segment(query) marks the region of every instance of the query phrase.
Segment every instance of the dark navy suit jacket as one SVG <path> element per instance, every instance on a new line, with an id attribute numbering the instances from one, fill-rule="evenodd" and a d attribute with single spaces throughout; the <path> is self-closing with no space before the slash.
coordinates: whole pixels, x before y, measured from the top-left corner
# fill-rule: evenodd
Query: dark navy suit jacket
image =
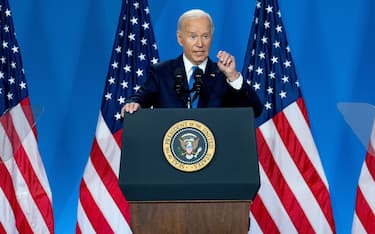
<path id="1" fill-rule="evenodd" d="M 188 86 L 185 69 L 182 55 L 175 59 L 166 61 L 150 66 L 147 79 L 142 87 L 133 95 L 127 99 L 127 102 L 136 102 L 140 104 L 142 108 L 146 107 L 163 108 L 182 108 L 187 107 L 188 97 L 188 93 L 177 94 L 175 86 L 176 82 L 175 73 L 177 69 L 181 70 L 183 75 L 182 80 L 184 89 L 188 91 Z M 207 107 L 253 107 L 255 116 L 259 116 L 262 110 L 262 105 L 255 91 L 244 81 L 240 90 L 233 89 L 227 82 L 225 75 L 219 69 L 215 63 L 208 59 L 207 65 L 202 79 L 203 83 L 201 90 L 198 104 L 198 108 Z"/>

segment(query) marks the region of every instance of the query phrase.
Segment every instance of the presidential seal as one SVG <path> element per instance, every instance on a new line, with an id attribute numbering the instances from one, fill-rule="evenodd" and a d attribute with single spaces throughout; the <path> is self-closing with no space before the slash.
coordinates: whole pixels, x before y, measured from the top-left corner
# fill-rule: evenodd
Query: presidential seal
<path id="1" fill-rule="evenodd" d="M 193 120 L 184 120 L 177 123 L 170 127 L 166 133 L 163 140 L 163 150 L 165 157 L 171 166 L 179 170 L 186 172 L 192 172 L 200 170 L 207 166 L 214 156 L 215 148 L 215 140 L 213 134 L 207 126 L 200 122 Z"/>

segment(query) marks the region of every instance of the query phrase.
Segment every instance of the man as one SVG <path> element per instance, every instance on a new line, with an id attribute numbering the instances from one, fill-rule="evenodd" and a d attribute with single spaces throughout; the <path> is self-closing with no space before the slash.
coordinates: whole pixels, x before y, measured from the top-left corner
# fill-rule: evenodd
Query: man
<path id="1" fill-rule="evenodd" d="M 181 15 L 178 21 L 177 37 L 178 43 L 183 47 L 183 54 L 177 58 L 150 66 L 147 79 L 144 84 L 135 95 L 129 97 L 125 105 L 121 110 L 123 116 L 125 112 L 132 113 L 142 107 L 166 108 L 170 107 L 179 108 L 188 107 L 198 108 L 207 107 L 253 107 L 255 116 L 259 116 L 262 110 L 262 106 L 258 97 L 251 87 L 244 81 L 242 76 L 236 69 L 235 58 L 230 54 L 224 51 L 220 51 L 216 54 L 219 62 L 215 63 L 208 57 L 212 40 L 213 32 L 213 23 L 209 14 L 201 10 L 194 9 L 188 11 Z M 189 86 L 189 82 L 195 81 L 195 86 Z"/>

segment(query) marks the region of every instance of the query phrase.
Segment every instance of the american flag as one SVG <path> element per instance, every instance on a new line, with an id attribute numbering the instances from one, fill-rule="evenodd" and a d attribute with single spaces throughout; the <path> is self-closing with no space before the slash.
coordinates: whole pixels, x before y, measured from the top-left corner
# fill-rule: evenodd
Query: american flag
<path id="1" fill-rule="evenodd" d="M 264 105 L 262 115 L 256 119 L 256 130 L 261 186 L 259 191 L 251 206 L 250 214 L 251 224 L 249 233 L 335 233 L 335 227 L 333 218 L 328 184 L 321 163 L 310 129 L 308 115 L 291 55 L 277 0 L 263 0 L 257 2 L 243 69 L 243 75 L 256 91 Z"/>
<path id="2" fill-rule="evenodd" d="M 352 231 L 353 234 L 368 233 L 375 233 L 375 204 L 374 200 L 375 194 L 375 119 L 374 121 L 372 131 L 365 159 L 362 168 L 357 189 L 355 212 L 353 220 Z"/>
<path id="3" fill-rule="evenodd" d="M 148 4 L 146 0 L 127 0 L 123 3 L 108 73 L 106 78 L 106 82 L 94 140 L 90 155 L 80 187 L 76 233 L 131 233 L 130 224 L 130 212 L 128 203 L 118 184 L 119 170 L 121 150 L 122 122 L 120 111 L 127 97 L 134 93 L 142 85 L 146 78 L 148 68 L 151 63 L 157 63 L 159 59 L 157 48 L 151 23 Z"/>
<path id="4" fill-rule="evenodd" d="M 28 94 L 28 90 L 23 68 L 19 46 L 15 37 L 15 32 L 13 24 L 12 15 L 9 4 L 7 0 L 0 0 L 0 74 L 0 173 L 1 177 L 0 182 L 0 233 L 54 233 L 54 228 L 52 206 L 52 197 L 49 184 L 39 152 L 37 140 L 36 128 Z"/>

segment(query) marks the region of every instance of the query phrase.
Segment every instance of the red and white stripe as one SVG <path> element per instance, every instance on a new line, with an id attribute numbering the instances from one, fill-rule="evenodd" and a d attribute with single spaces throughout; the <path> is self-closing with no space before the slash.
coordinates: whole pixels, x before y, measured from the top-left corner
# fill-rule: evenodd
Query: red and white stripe
<path id="1" fill-rule="evenodd" d="M 362 167 L 361 173 L 358 184 L 357 191 L 355 211 L 352 227 L 352 234 L 367 233 L 375 233 L 375 120 L 373 126 L 373 127 L 367 151 L 365 160 Z"/>
<path id="2" fill-rule="evenodd" d="M 122 129 L 113 135 L 110 131 L 103 118 L 100 112 L 97 125 L 96 133 L 91 152 L 80 187 L 80 196 L 79 200 L 76 233 L 132 233 L 130 226 L 130 212 L 128 203 L 123 195 L 118 183 L 121 151 L 121 141 Z"/>
<path id="3" fill-rule="evenodd" d="M 335 233 L 335 228 L 333 218 L 328 185 L 314 141 L 311 132 L 304 102 L 302 98 L 287 107 L 281 112 L 276 115 L 270 120 L 264 123 L 256 129 L 259 162 L 261 187 L 251 207 L 251 224 L 249 233 Z"/>
<path id="4" fill-rule="evenodd" d="M 54 233 L 54 228 L 52 206 L 52 197 L 47 177 L 41 159 L 38 148 L 35 126 L 28 97 L 1 117 L 0 132 L 0 173 L 1 177 L 0 182 L 0 233 Z"/>

